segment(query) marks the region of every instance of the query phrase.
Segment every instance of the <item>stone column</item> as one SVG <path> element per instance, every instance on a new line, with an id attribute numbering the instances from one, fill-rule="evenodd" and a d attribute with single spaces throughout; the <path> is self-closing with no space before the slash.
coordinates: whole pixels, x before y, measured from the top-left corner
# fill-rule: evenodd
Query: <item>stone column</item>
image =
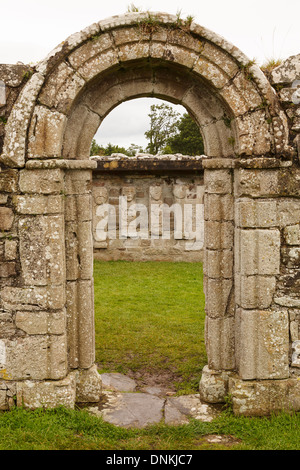
<path id="1" fill-rule="evenodd" d="M 206 319 L 205 330 L 205 339 L 209 365 L 204 368 L 200 386 L 200 393 L 203 400 L 210 402 L 223 402 L 227 391 L 227 376 L 224 372 L 233 370 L 235 366 L 234 345 L 235 341 L 234 332 L 234 317 L 235 313 L 234 294 L 233 264 L 234 226 L 233 220 L 234 216 L 233 207 L 233 172 L 231 168 L 231 161 L 225 160 L 213 159 L 203 163 L 205 168 L 204 177 L 205 192 L 204 201 L 204 216 L 205 220 L 204 231 L 205 235 L 204 252 L 204 283 Z"/>
<path id="2" fill-rule="evenodd" d="M 91 402 L 99 400 L 101 389 L 101 380 L 94 365 L 95 357 L 94 293 L 93 270 L 92 208 L 92 167 L 97 164 L 94 162 L 74 161 L 69 163 L 65 172 L 65 219 L 66 241 L 66 294 L 67 328 L 69 367 L 78 372 L 77 381 L 76 402 Z"/>
<path id="3" fill-rule="evenodd" d="M 19 257 L 18 270 L 20 274 L 17 280 L 1 290 L 2 305 L 7 314 L 12 314 L 12 332 L 1 341 L 2 363 L 2 378 L 15 385 L 16 404 L 27 406 L 43 406 L 53 402 L 53 383 L 59 384 L 67 390 L 64 398 L 58 396 L 55 404 L 65 404 L 69 406 L 73 398 L 71 385 L 65 382 L 68 372 L 65 295 L 64 203 L 62 193 L 64 185 L 63 171 L 58 168 L 37 168 L 29 166 L 20 171 L 18 187 L 13 196 L 12 201 L 15 218 L 15 237 L 12 244 L 7 240 L 7 257 Z M 42 392 L 45 382 L 49 386 Z"/>
<path id="4" fill-rule="evenodd" d="M 288 187 L 283 187 L 280 181 L 283 177 L 284 186 L 288 184 L 288 170 L 283 168 L 291 162 L 276 162 L 266 159 L 241 163 L 235 171 L 235 274 L 236 296 L 236 348 L 237 374 L 231 377 L 229 387 L 235 414 L 261 415 L 287 408 L 298 406 L 293 396 L 296 383 L 289 382 L 289 318 L 287 309 L 281 307 L 274 302 L 281 276 L 281 248 L 282 212 L 278 210 L 281 206 Z"/>

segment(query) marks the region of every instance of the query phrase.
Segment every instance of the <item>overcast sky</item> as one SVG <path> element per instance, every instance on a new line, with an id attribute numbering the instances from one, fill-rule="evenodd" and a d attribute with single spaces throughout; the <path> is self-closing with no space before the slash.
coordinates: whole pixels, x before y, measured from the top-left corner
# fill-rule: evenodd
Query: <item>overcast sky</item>
<path id="1" fill-rule="evenodd" d="M 196 22 L 219 34 L 238 47 L 251 59 L 255 58 L 260 65 L 272 58 L 286 58 L 291 55 L 300 53 L 300 0 L 294 0 L 212 0 L 208 1 L 194 0 L 136 0 L 132 1 L 116 0 L 105 1 L 101 0 L 0 0 L 0 63 L 35 63 L 42 59 L 58 44 L 74 33 L 95 22 L 113 15 L 125 13 L 131 2 L 144 10 L 161 11 L 175 14 L 180 10 L 182 17 L 193 15 Z M 148 116 L 150 105 L 156 101 L 148 99 L 141 99 L 125 103 L 116 108 L 103 122 L 96 135 L 97 142 L 104 145 L 109 142 L 127 147 L 132 143 L 145 146 L 144 132 L 149 128 L 149 120 Z M 177 111 L 183 111 L 181 107 Z"/>

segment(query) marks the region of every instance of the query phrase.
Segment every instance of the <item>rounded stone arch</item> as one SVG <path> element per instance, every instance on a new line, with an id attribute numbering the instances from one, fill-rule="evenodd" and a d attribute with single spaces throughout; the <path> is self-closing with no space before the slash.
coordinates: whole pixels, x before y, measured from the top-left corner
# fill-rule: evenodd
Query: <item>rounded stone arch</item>
<path id="1" fill-rule="evenodd" d="M 88 159 L 89 144 L 101 122 L 111 109 L 126 100 L 141 96 L 157 97 L 184 105 L 197 122 L 204 139 L 206 155 L 210 157 L 237 157 L 241 156 L 282 155 L 288 153 L 288 131 L 285 114 L 280 108 L 275 92 L 261 70 L 235 47 L 216 34 L 194 23 L 179 22 L 175 16 L 159 13 L 130 13 L 101 21 L 70 37 L 51 52 L 45 60 L 37 65 L 36 70 L 23 91 L 13 109 L 7 125 L 2 160 L 8 166 L 22 167 L 27 159 L 62 157 L 74 159 Z"/>

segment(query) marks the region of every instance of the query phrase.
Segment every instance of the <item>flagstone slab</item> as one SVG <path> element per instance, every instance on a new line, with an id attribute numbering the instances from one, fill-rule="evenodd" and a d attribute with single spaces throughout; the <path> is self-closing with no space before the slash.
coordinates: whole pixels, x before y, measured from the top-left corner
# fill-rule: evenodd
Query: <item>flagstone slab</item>
<path id="1" fill-rule="evenodd" d="M 131 427 L 142 428 L 148 425 L 159 423 L 163 417 L 163 408 L 165 400 L 150 394 L 138 393 L 123 393 L 103 392 L 107 401 L 104 405 L 100 413 L 101 417 L 106 421 L 112 424 L 123 427 Z"/>
<path id="2" fill-rule="evenodd" d="M 102 375 L 101 373 L 102 387 L 105 390 L 114 390 L 124 392 L 134 392 L 136 389 L 137 384 L 134 380 L 120 373 L 103 373 Z"/>
<path id="3" fill-rule="evenodd" d="M 168 398 L 165 405 L 165 424 L 172 425 L 187 424 L 191 417 L 204 422 L 211 422 L 218 415 L 219 411 L 213 406 L 201 402 L 199 393 L 195 395 L 190 395 L 175 397 Z"/>

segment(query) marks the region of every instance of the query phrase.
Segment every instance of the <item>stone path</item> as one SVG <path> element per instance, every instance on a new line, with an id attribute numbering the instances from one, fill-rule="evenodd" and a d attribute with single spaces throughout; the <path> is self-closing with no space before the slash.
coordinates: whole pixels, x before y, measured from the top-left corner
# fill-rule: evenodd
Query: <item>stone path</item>
<path id="1" fill-rule="evenodd" d="M 101 417 L 106 421 L 115 425 L 128 428 L 131 427 L 142 428 L 149 425 L 158 423 L 162 421 L 166 424 L 171 425 L 178 425 L 188 423 L 190 417 L 203 421 L 208 422 L 212 421 L 220 412 L 220 407 L 201 402 L 199 394 L 181 396 L 177 397 L 173 396 L 169 396 L 158 387 L 145 387 L 141 392 L 136 391 L 137 385 L 135 381 L 126 376 L 117 373 L 101 374 L 103 388 L 100 403 L 88 407 L 89 412 Z"/>

